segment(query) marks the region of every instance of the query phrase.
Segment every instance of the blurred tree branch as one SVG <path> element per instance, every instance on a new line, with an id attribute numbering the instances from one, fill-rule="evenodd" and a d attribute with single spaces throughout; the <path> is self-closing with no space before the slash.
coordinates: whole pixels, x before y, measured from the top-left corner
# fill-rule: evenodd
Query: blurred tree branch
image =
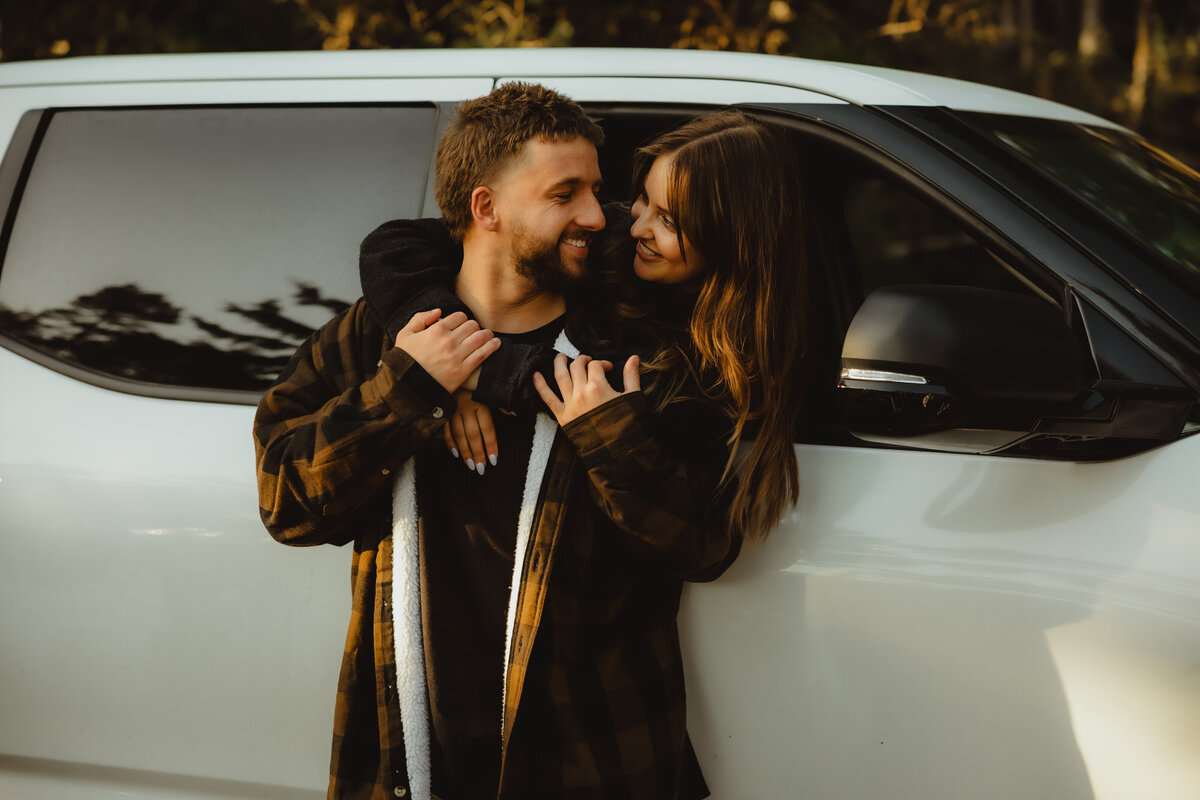
<path id="1" fill-rule="evenodd" d="M 623 46 L 725 49 L 849 61 L 943 74 L 1039 94 L 1122 121 L 1194 161 L 1200 161 L 1195 132 L 1200 123 L 1200 3 L 1104 2 L 1097 0 L 797 0 L 607 0 L 599 4 L 569 0 L 41 0 L 0 0 L 0 60 L 17 60 L 111 53 L 448 47 Z"/>

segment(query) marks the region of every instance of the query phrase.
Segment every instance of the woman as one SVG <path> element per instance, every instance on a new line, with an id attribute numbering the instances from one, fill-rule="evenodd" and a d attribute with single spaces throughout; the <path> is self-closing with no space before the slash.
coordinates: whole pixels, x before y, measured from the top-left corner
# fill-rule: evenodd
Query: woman
<path id="1" fill-rule="evenodd" d="M 612 354 L 639 353 L 646 397 L 658 412 L 681 402 L 716 408 L 726 420 L 728 455 L 721 480 L 730 528 L 744 539 L 762 539 L 798 496 L 798 473 L 792 443 L 801 394 L 805 284 L 801 183 L 796 159 L 786 136 L 737 110 L 703 115 L 641 147 L 635 154 L 632 224 L 614 222 L 614 207 L 605 207 L 609 222 L 592 271 L 595 285 L 582 295 L 583 317 Z M 361 264 L 364 294 L 381 320 L 406 320 L 416 311 L 454 301 L 448 288 L 458 259 L 445 229 L 427 222 L 388 223 L 364 242 Z M 554 410 L 557 399 L 550 389 L 549 353 L 505 346 L 485 364 L 476 396 L 504 409 L 527 403 L 531 389 Z M 476 470 L 498 458 L 487 407 L 462 398 L 453 422 L 446 426 L 447 446 Z"/>

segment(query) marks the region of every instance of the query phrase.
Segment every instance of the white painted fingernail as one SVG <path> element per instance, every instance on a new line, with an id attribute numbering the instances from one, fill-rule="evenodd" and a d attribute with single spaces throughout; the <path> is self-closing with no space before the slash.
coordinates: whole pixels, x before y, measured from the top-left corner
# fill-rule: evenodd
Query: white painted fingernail
<path id="1" fill-rule="evenodd" d="M 452 456 L 456 459 L 460 457 L 460 454 L 457 448 L 453 447 L 452 446 L 451 451 Z"/>
<path id="2" fill-rule="evenodd" d="M 476 467 L 474 461 L 471 459 L 467 459 L 466 464 L 469 470 L 474 470 Z"/>
<path id="3" fill-rule="evenodd" d="M 476 465 L 476 469 L 479 475 L 482 476 L 485 470 L 485 466 L 483 462 L 481 462 Z"/>
<path id="4" fill-rule="evenodd" d="M 489 454 L 488 458 L 491 465 L 496 467 L 497 461 L 497 456 L 494 454 Z"/>

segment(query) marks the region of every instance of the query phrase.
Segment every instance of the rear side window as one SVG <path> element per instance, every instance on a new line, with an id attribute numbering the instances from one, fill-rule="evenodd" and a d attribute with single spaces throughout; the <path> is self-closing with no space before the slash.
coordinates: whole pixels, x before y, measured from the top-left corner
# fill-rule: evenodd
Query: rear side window
<path id="1" fill-rule="evenodd" d="M 55 111 L 33 156 L 0 271 L 0 331 L 59 364 L 81 367 L 152 389 L 153 385 L 258 392 L 268 385 L 306 335 L 358 296 L 357 254 L 360 240 L 386 219 L 420 216 L 436 122 L 434 107 L 326 107 L 194 108 Z"/>

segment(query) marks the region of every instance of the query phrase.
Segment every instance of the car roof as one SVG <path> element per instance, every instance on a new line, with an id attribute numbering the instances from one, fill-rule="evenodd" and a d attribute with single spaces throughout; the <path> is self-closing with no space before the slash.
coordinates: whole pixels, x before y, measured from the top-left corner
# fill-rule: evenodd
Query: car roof
<path id="1" fill-rule="evenodd" d="M 795 87 L 863 106 L 944 106 L 955 110 L 1031 116 L 1112 127 L 1115 123 L 1059 103 L 995 87 L 949 78 L 880 67 L 788 57 L 713 51 L 603 48 L 513 48 L 501 49 L 317 51 L 262 53 L 219 53 L 80 57 L 0 64 L 0 87 L 125 82 L 154 82 L 339 78 L 458 77 L 526 78 L 577 77 L 713 78 L 750 81 Z"/>

